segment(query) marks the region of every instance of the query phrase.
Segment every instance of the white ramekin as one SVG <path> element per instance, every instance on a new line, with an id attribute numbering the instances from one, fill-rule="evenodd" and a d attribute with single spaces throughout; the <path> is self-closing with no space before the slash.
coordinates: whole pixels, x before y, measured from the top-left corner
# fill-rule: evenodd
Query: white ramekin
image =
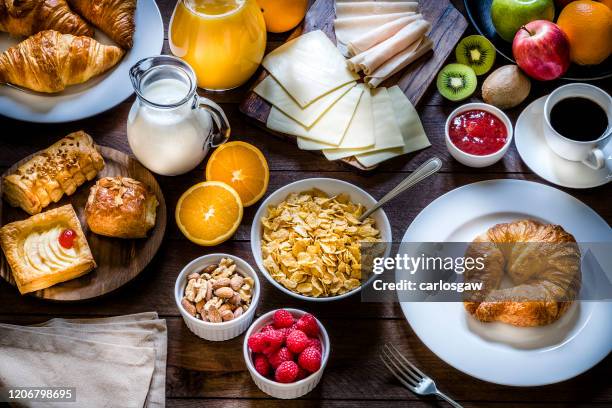
<path id="1" fill-rule="evenodd" d="M 249 326 L 252 323 L 259 300 L 260 294 L 260 283 L 256 273 L 250 265 L 245 261 L 235 256 L 227 254 L 210 254 L 195 259 L 185 266 L 177 278 L 175 285 L 175 301 L 187 327 L 197 336 L 204 339 L 214 341 L 224 341 L 238 336 L 244 332 Z M 212 264 L 219 263 L 222 258 L 228 258 L 233 260 L 236 265 L 236 270 L 246 276 L 252 277 L 254 281 L 251 304 L 248 309 L 241 316 L 236 319 L 220 323 L 216 323 L 206 322 L 196 318 L 185 311 L 181 303 L 187 282 L 187 276 L 194 272 L 199 272 L 207 266 Z"/>
<path id="2" fill-rule="evenodd" d="M 287 384 L 274 381 L 263 376 L 256 371 L 252 359 L 252 353 L 249 349 L 248 344 L 248 338 L 265 326 L 271 324 L 273 320 L 273 316 L 276 311 L 275 309 L 259 317 L 251 326 L 246 333 L 243 344 L 243 353 L 245 362 L 253 380 L 260 390 L 273 397 L 283 399 L 293 399 L 301 397 L 311 391 L 317 386 L 321 379 L 329 357 L 330 351 L 330 341 L 327 332 L 319 320 L 317 319 L 319 325 L 320 333 L 319 339 L 322 346 L 322 357 L 321 366 L 318 371 L 299 381 Z M 297 319 L 307 313 L 299 309 L 284 308 L 288 311 Z"/>
<path id="3" fill-rule="evenodd" d="M 268 207 L 279 204 L 286 199 L 289 194 L 307 191 L 316 188 L 330 195 L 345 193 L 349 195 L 352 202 L 362 204 L 367 209 L 372 207 L 378 202 L 366 191 L 348 182 L 336 179 L 326 178 L 310 178 L 297 181 L 280 188 L 271 194 L 263 201 L 255 215 L 251 228 L 251 249 L 256 263 L 261 273 L 273 286 L 292 297 L 311 302 L 326 302 L 339 300 L 360 292 L 363 287 L 369 284 L 377 277 L 374 273 L 367 281 L 357 288 L 342 295 L 316 298 L 295 293 L 286 288 L 274 279 L 268 272 L 263 263 L 261 248 L 262 229 L 260 220 L 267 214 Z M 388 219 L 383 209 L 379 209 L 370 216 L 376 221 L 375 227 L 380 231 L 382 243 L 392 243 L 392 230 Z M 391 246 L 387 245 L 384 257 L 389 257 Z"/>
<path id="4" fill-rule="evenodd" d="M 445 135 L 446 145 L 449 152 L 457 161 L 467 166 L 477 168 L 486 167 L 494 164 L 500 160 L 505 154 L 511 144 L 513 136 L 513 127 L 512 123 L 506 114 L 495 106 L 483 103 L 470 103 L 461 106 L 453 111 L 448 117 L 445 126 Z M 475 155 L 462 151 L 450 140 L 449 129 L 452 119 L 458 115 L 469 110 L 482 110 L 492 114 L 501 120 L 507 129 L 508 134 L 506 142 L 502 148 L 496 152 L 488 155 Z"/>

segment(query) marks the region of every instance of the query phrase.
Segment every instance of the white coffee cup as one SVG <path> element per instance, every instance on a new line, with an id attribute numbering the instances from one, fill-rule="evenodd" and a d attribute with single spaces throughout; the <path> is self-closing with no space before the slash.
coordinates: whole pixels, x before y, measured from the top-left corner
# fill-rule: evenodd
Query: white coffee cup
<path id="1" fill-rule="evenodd" d="M 603 90 L 592 85 L 581 83 L 573 83 L 558 88 L 549 95 L 545 103 L 544 114 L 545 118 L 544 129 L 545 138 L 550 148 L 558 155 L 567 160 L 581 162 L 592 169 L 597 170 L 607 166 L 612 172 L 612 97 Z M 592 100 L 604 109 L 608 118 L 608 128 L 598 139 L 591 141 L 578 141 L 567 138 L 556 131 L 551 124 L 550 118 L 553 107 L 562 100 L 571 97 L 580 97 Z M 578 117 L 574 119 L 579 121 Z"/>

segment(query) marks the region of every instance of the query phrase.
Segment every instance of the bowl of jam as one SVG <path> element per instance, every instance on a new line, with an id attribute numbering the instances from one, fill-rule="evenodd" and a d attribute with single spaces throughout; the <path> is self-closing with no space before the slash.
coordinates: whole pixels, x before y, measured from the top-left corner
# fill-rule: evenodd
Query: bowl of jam
<path id="1" fill-rule="evenodd" d="M 494 106 L 482 103 L 470 103 L 457 108 L 448 118 L 446 124 L 446 145 L 451 155 L 462 164 L 472 167 L 484 167 L 492 165 L 501 159 L 509 148 L 513 135 L 513 129 L 511 121 L 503 112 Z"/>

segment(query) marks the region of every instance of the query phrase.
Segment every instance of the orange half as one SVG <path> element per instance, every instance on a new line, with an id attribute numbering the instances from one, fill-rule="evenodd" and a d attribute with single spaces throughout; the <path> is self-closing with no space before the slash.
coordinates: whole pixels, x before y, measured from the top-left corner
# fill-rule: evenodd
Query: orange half
<path id="1" fill-rule="evenodd" d="M 235 232 L 243 218 L 243 207 L 239 195 L 233 188 L 222 182 L 210 181 L 197 184 L 186 191 L 180 198 L 177 205 L 175 215 L 177 224 L 182 233 L 191 241 L 202 246 L 210 246 L 217 245 L 229 239 Z"/>
<path id="2" fill-rule="evenodd" d="M 269 170 L 267 161 L 261 151 L 256 147 L 248 143 L 240 141 L 233 141 L 222 145 L 215 150 L 208 161 L 206 168 L 205 176 L 207 181 L 220 181 L 225 183 L 235 189 L 242 201 L 244 207 L 250 206 L 257 202 L 265 193 L 267 189 L 269 180 Z"/>

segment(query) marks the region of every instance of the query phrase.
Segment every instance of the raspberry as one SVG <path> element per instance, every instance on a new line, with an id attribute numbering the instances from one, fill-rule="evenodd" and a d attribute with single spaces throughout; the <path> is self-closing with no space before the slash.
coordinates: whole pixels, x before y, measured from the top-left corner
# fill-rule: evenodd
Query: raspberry
<path id="1" fill-rule="evenodd" d="M 274 330 L 274 327 L 271 325 L 266 325 L 268 326 L 264 326 L 260 331 L 261 332 L 266 332 L 272 330 Z"/>
<path id="2" fill-rule="evenodd" d="M 286 347 L 281 347 L 280 349 L 271 354 L 268 360 L 271 366 L 275 369 L 284 361 L 293 361 L 294 357 L 293 353 Z"/>
<path id="3" fill-rule="evenodd" d="M 294 330 L 287 336 L 286 341 L 287 348 L 294 353 L 300 353 L 309 345 L 310 341 L 308 337 L 305 333 L 300 330 Z"/>
<path id="4" fill-rule="evenodd" d="M 263 340 L 266 345 L 263 350 L 263 354 L 269 355 L 280 348 L 283 344 L 284 338 L 283 334 L 279 331 L 273 329 L 267 331 L 263 333 Z"/>
<path id="5" fill-rule="evenodd" d="M 319 334 L 319 327 L 316 318 L 312 315 L 308 313 L 304 315 L 297 321 L 296 328 L 302 331 L 311 337 L 317 337 Z"/>
<path id="6" fill-rule="evenodd" d="M 305 370 L 311 373 L 316 372 L 320 368 L 321 364 L 321 353 L 316 348 L 312 347 L 308 347 L 299 355 L 298 362 L 299 366 Z"/>
<path id="7" fill-rule="evenodd" d="M 297 381 L 301 380 L 305 378 L 310 374 L 305 371 L 305 370 L 300 367 L 299 366 L 298 372 L 298 376 L 297 374 L 296 381 Z"/>
<path id="8" fill-rule="evenodd" d="M 274 313 L 273 322 L 274 328 L 278 329 L 291 327 L 294 323 L 294 319 L 291 313 L 286 310 L 282 309 L 278 310 Z"/>
<path id="9" fill-rule="evenodd" d="M 293 361 L 283 361 L 278 367 L 275 372 L 275 381 L 282 383 L 290 383 L 295 382 L 299 372 L 299 368 L 297 364 Z"/>
<path id="10" fill-rule="evenodd" d="M 269 376 L 270 370 L 270 364 L 265 356 L 266 355 L 259 354 L 255 354 L 254 361 L 254 366 L 257 372 L 265 377 Z"/>
<path id="11" fill-rule="evenodd" d="M 291 328 L 289 328 L 285 327 L 287 328 L 283 328 L 276 330 L 281 333 L 282 333 L 285 342 L 288 335 L 291 331 Z"/>
<path id="12" fill-rule="evenodd" d="M 249 337 L 248 341 L 248 345 L 252 351 L 258 353 L 263 351 L 267 344 L 264 339 L 264 333 L 259 332 L 254 334 Z"/>
<path id="13" fill-rule="evenodd" d="M 314 347 L 322 353 L 322 345 L 319 339 L 317 338 L 310 338 L 307 347 Z"/>

